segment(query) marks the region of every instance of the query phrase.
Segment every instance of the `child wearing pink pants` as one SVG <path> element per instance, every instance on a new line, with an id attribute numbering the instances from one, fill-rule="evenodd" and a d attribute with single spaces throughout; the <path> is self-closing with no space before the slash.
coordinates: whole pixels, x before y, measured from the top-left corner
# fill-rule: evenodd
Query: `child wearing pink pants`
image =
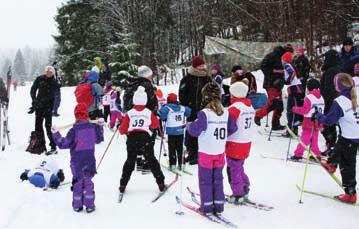
<path id="1" fill-rule="evenodd" d="M 304 117 L 302 125 L 301 141 L 306 145 L 309 146 L 316 156 L 320 159 L 320 154 L 321 152 L 318 146 L 318 139 L 319 131 L 322 126 L 314 119 L 311 117 L 317 112 L 323 112 L 325 104 L 322 96 L 319 89 L 320 85 L 319 81 L 314 79 L 310 79 L 307 84 L 308 93 L 304 100 L 304 104 L 301 108 L 296 106 L 292 108 L 292 111 L 297 114 L 303 115 Z M 303 158 L 304 148 L 301 144 L 298 144 L 293 156 L 289 159 L 294 160 L 300 160 Z"/>

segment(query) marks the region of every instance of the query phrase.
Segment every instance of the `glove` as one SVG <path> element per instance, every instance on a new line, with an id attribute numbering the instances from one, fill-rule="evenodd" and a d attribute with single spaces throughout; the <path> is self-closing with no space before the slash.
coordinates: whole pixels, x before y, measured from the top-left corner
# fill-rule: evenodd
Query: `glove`
<path id="1" fill-rule="evenodd" d="M 32 107 L 30 107 L 28 113 L 29 114 L 31 114 L 35 112 L 35 109 Z"/>
<path id="2" fill-rule="evenodd" d="M 299 107 L 294 106 L 293 108 L 292 106 L 292 112 L 296 113 L 298 108 Z"/>
<path id="3" fill-rule="evenodd" d="M 58 188 L 60 184 L 60 180 L 56 179 L 56 180 L 50 183 L 49 187 L 55 189 L 57 189 Z"/>
<path id="4" fill-rule="evenodd" d="M 61 169 L 56 173 L 58 174 L 56 174 L 60 181 L 61 182 L 63 182 L 65 179 L 65 177 L 62 169 Z"/>
<path id="5" fill-rule="evenodd" d="M 104 118 L 100 118 L 97 120 L 97 124 L 101 126 L 104 126 L 105 124 Z"/>
<path id="6" fill-rule="evenodd" d="M 21 181 L 28 180 L 28 175 L 27 177 L 28 171 L 26 170 L 20 175 L 20 179 L 23 180 Z"/>
<path id="7" fill-rule="evenodd" d="M 58 132 L 58 131 L 55 125 L 54 124 L 51 128 L 51 132 L 54 133 Z"/>

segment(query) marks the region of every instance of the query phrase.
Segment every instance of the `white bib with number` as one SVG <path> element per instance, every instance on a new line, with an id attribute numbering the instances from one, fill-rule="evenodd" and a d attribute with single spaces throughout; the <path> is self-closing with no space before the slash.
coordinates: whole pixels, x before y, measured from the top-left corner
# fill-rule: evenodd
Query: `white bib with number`
<path id="1" fill-rule="evenodd" d="M 150 128 L 149 128 L 151 124 L 151 116 L 152 114 L 150 110 L 146 108 L 144 110 L 140 111 L 138 111 L 134 109 L 132 109 L 127 113 L 129 117 L 130 122 L 129 123 L 129 127 L 128 131 L 130 132 L 136 130 L 145 131 L 151 134 Z"/>
<path id="2" fill-rule="evenodd" d="M 208 109 L 201 110 L 204 112 L 207 118 L 207 129 L 203 132 L 201 134 L 198 138 L 198 144 L 199 148 L 198 151 L 204 153 L 212 155 L 218 155 L 224 153 L 225 149 L 225 145 L 227 140 L 228 132 L 227 134 L 228 116 L 229 114 L 227 110 L 224 110 L 224 113 L 220 116 Z"/>
<path id="3" fill-rule="evenodd" d="M 324 100 L 322 96 L 319 97 L 321 98 L 318 98 L 315 96 L 311 94 L 307 95 L 306 97 L 310 100 L 311 104 L 311 109 L 308 113 L 304 115 L 304 117 L 309 118 L 313 117 L 311 116 L 316 112 L 316 108 L 318 112 L 323 113 L 324 111 L 325 105 Z"/>
<path id="4" fill-rule="evenodd" d="M 185 108 L 182 106 L 180 106 L 180 110 L 178 111 L 174 111 L 172 108 L 168 107 L 167 107 L 169 110 L 167 117 L 166 127 L 181 127 L 185 125 Z"/>
<path id="5" fill-rule="evenodd" d="M 343 137 L 349 139 L 358 139 L 359 137 L 359 116 L 358 111 L 359 113 L 359 108 L 357 108 L 355 112 L 353 111 L 352 106 L 351 100 L 346 97 L 341 95 L 341 96 L 337 97 L 335 100 L 343 110 L 344 116 L 339 119 L 339 124 L 341 128 L 342 134 Z"/>
<path id="6" fill-rule="evenodd" d="M 251 106 L 247 106 L 241 102 L 237 102 L 233 104 L 229 107 L 234 107 L 238 109 L 240 112 L 240 114 L 236 122 L 238 128 L 237 131 L 228 137 L 228 141 L 239 143 L 242 143 L 251 142 L 254 132 L 254 123 L 255 111 L 253 107 Z"/>
<path id="7" fill-rule="evenodd" d="M 57 164 L 52 160 L 42 160 L 39 164 L 39 165 L 29 171 L 28 176 L 29 177 L 30 177 L 36 173 L 39 173 L 43 175 L 47 186 L 50 184 L 50 180 L 52 175 L 57 173 L 59 169 L 58 168 Z"/>
<path id="8" fill-rule="evenodd" d="M 110 90 L 110 91 L 106 93 L 103 97 L 103 105 L 109 105 L 111 104 L 111 100 L 112 94 L 114 91 L 115 90 Z"/>

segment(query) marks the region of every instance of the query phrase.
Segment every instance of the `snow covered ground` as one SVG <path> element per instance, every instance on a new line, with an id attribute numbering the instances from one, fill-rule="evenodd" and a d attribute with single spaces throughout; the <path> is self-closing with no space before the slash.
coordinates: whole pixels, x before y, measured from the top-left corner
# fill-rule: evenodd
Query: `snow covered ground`
<path id="1" fill-rule="evenodd" d="M 43 156 L 31 155 L 25 151 L 30 133 L 34 127 L 34 116 L 26 113 L 30 104 L 29 87 L 18 87 L 17 92 L 11 91 L 11 97 L 9 117 L 12 145 L 6 148 L 5 152 L 0 152 L 0 179 L 1 183 L 0 194 L 0 229 L 7 228 L 101 228 L 179 228 L 223 228 L 223 226 L 212 223 L 194 213 L 184 209 L 185 215 L 179 216 L 174 213 L 178 210 L 174 197 L 181 194 L 179 181 L 157 203 L 151 203 L 152 198 L 159 192 L 152 175 L 143 175 L 137 172 L 133 174 L 122 203 L 117 203 L 118 188 L 122 167 L 126 157 L 126 148 L 124 136 L 116 136 L 94 180 L 95 185 L 97 210 L 91 214 L 73 212 L 71 205 L 72 195 L 68 185 L 53 191 L 45 191 L 36 188 L 26 182 L 22 183 L 19 179 L 20 173 L 26 168 L 30 168 Z M 294 185 L 302 183 L 304 164 L 262 158 L 260 153 L 281 157 L 285 157 L 289 140 L 275 137 L 269 142 L 266 137 L 257 133 L 253 141 L 253 146 L 250 157 L 246 162 L 245 168 L 251 182 L 250 199 L 273 206 L 275 210 L 268 212 L 242 206 L 226 205 L 224 215 L 238 225 L 238 228 L 324 228 L 328 229 L 333 228 L 353 229 L 358 227 L 359 221 L 359 208 L 314 196 L 304 195 L 303 204 L 298 204 L 299 192 Z M 306 185 L 307 189 L 334 195 L 342 193 L 340 189 L 321 167 L 314 165 L 310 165 Z M 70 123 L 74 120 L 73 111 L 75 100 L 73 94 L 75 88 L 62 88 L 62 103 L 59 112 L 61 116 L 53 119 L 53 123 L 59 126 Z M 70 155 L 68 150 L 60 150 L 58 155 L 52 156 L 65 171 L 66 181 L 71 181 L 71 176 L 69 167 Z M 183 179 L 183 199 L 191 203 L 189 194 L 185 191 L 185 186 L 190 186 L 193 190 L 198 190 L 198 180 L 196 175 L 192 176 L 185 175 Z M 105 129 L 105 142 L 97 146 L 96 151 L 97 159 L 101 157 L 113 132 Z M 177 92 L 178 86 L 163 87 L 164 95 L 170 92 Z M 174 175 L 164 170 L 167 183 L 173 179 Z M 230 194 L 230 189 L 224 172 L 225 193 Z M 196 166 L 187 166 L 187 169 L 196 174 L 197 170 Z M 156 143 L 156 154 L 158 155 L 160 142 Z M 295 149 L 296 143 L 292 141 L 291 152 Z M 61 132 L 66 135 L 66 130 Z"/>

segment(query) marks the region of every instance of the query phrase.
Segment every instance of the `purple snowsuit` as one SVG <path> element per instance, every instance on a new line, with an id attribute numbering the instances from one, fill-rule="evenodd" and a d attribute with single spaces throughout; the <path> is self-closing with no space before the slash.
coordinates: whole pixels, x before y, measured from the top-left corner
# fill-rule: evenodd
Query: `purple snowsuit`
<path id="1" fill-rule="evenodd" d="M 96 172 L 95 145 L 103 141 L 104 140 L 103 131 L 103 127 L 98 125 L 92 124 L 86 120 L 82 120 L 74 124 L 65 137 L 62 137 L 59 132 L 53 133 L 53 139 L 60 149 L 66 149 L 70 148 L 71 158 L 70 166 L 72 171 L 74 184 L 73 185 L 73 203 L 72 201 L 73 208 L 81 208 L 84 204 L 86 208 L 95 208 L 94 201 L 95 197 L 94 186 L 92 179 Z"/>
<path id="2" fill-rule="evenodd" d="M 223 149 L 223 154 L 214 155 L 206 154 L 209 152 L 199 152 L 198 157 L 199 167 L 198 171 L 199 175 L 199 180 L 201 203 L 200 211 L 204 213 L 219 213 L 223 212 L 224 208 L 224 203 L 225 199 L 223 187 L 223 176 L 222 172 L 225 164 L 224 153 L 225 149 Z M 207 127 L 207 119 L 205 113 L 202 111 L 200 111 L 196 120 L 190 124 L 188 130 L 190 135 L 194 137 L 200 136 L 203 131 L 206 131 Z M 229 114 L 227 125 L 228 135 L 230 135 L 237 131 L 237 126 L 235 122 Z"/>

